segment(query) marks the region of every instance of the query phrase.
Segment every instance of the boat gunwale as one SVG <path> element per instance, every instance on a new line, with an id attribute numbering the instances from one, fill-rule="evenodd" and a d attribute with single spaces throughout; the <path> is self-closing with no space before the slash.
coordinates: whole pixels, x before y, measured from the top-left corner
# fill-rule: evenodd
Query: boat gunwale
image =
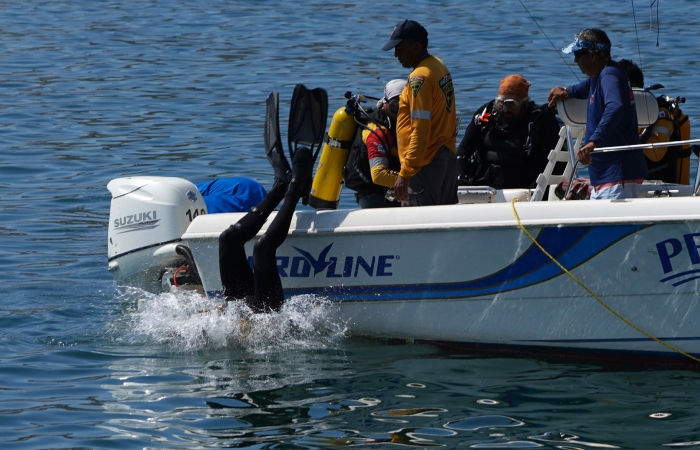
<path id="1" fill-rule="evenodd" d="M 525 202 L 514 207 L 518 210 L 520 226 L 512 210 L 510 218 L 480 219 L 474 217 L 441 222 L 437 221 L 418 223 L 398 223 L 382 223 L 369 225 L 345 224 L 341 221 L 328 226 L 315 227 L 311 222 L 307 228 L 305 224 L 307 219 L 330 213 L 350 213 L 363 210 L 296 211 L 289 234 L 295 236 L 328 234 L 361 234 L 366 233 L 383 234 L 397 232 L 439 232 L 449 230 L 469 231 L 469 230 L 518 228 L 522 226 L 529 228 L 572 226 L 611 226 L 624 224 L 647 225 L 680 223 L 700 221 L 700 212 L 683 213 L 658 211 L 651 205 L 644 205 L 646 213 L 642 214 L 636 207 L 626 215 L 617 210 L 615 216 L 603 216 L 608 208 L 594 216 L 583 217 L 572 214 L 567 217 L 545 217 L 533 218 L 520 216 L 521 211 L 527 215 L 529 207 L 542 204 Z M 217 238 L 226 227 L 216 225 L 222 221 L 229 224 L 235 223 L 244 213 L 223 213 L 214 218 L 210 215 L 198 216 L 182 236 L 182 240 L 207 239 Z M 616 206 L 629 205 L 635 202 L 648 202 L 654 199 L 635 199 L 634 201 L 614 202 Z M 263 234 L 268 227 L 264 226 L 257 235 Z M 602 201 L 595 201 L 595 206 L 603 206 Z M 662 204 L 671 201 L 671 199 L 660 199 Z M 512 208 L 510 204 L 498 204 L 504 207 Z M 207 226 L 202 226 L 203 221 L 211 221 Z M 464 208 L 478 205 L 459 205 Z M 225 216 L 231 216 L 231 220 L 224 220 Z M 520 207 L 527 205 L 524 212 Z M 690 197 L 679 197 L 675 199 L 682 199 Z M 325 219 L 321 216 L 321 222 Z"/>

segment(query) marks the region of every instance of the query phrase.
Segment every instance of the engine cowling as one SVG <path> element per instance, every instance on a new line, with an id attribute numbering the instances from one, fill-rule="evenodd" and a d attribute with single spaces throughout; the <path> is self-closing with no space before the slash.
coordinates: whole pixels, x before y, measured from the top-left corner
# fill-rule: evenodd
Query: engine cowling
<path id="1" fill-rule="evenodd" d="M 112 195 L 108 236 L 108 254 L 110 259 L 131 251 L 172 242 L 179 240 L 191 222 L 198 216 L 207 213 L 205 202 L 194 184 L 184 179 L 171 177 L 130 177 L 111 180 L 107 187 Z"/>

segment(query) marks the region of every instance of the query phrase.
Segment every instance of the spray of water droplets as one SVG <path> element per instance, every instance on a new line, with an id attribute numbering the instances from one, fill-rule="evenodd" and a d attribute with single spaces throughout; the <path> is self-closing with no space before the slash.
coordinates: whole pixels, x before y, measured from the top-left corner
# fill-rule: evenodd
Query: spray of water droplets
<path id="1" fill-rule="evenodd" d="M 163 344 L 173 351 L 196 351 L 210 349 L 239 348 L 258 353 L 291 349 L 319 349 L 336 347 L 347 332 L 346 324 L 338 318 L 338 307 L 331 302 L 308 295 L 296 296 L 286 301 L 280 312 L 265 314 L 255 314 L 241 301 L 225 302 L 205 297 L 194 291 L 180 291 L 158 294 L 152 294 L 132 288 L 123 293 L 124 301 L 129 305 L 123 315 L 111 325 L 111 331 L 116 334 L 118 340 L 133 344 L 148 343 Z"/>

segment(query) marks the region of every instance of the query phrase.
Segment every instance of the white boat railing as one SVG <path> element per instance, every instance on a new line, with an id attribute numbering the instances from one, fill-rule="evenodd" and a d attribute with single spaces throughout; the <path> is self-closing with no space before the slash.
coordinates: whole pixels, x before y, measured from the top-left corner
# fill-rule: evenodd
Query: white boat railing
<path id="1" fill-rule="evenodd" d="M 693 144 L 700 143 L 700 139 L 691 139 L 689 140 L 674 141 L 659 143 L 653 143 L 630 145 L 621 146 L 603 147 L 594 149 L 593 152 L 598 153 L 612 152 L 629 150 L 651 148 L 662 148 L 670 146 L 681 146 Z"/>
<path id="2" fill-rule="evenodd" d="M 535 188 L 530 201 L 542 201 L 545 194 L 549 189 L 549 199 L 556 199 L 553 191 L 556 186 L 563 181 L 572 181 L 577 175 L 578 160 L 576 154 L 582 143 L 587 116 L 588 99 L 567 99 L 557 103 L 557 111 L 564 124 L 560 131 L 558 143 L 548 156 L 548 163 L 543 172 L 538 176 Z M 638 89 L 633 89 L 639 126 L 644 127 L 652 125 L 658 118 L 658 106 L 655 96 L 649 92 Z M 593 152 L 608 152 L 660 147 L 666 147 L 674 145 L 688 145 L 696 143 L 700 143 L 700 139 L 634 145 L 598 148 Z M 698 163 L 698 172 L 693 189 L 693 195 L 700 195 L 700 162 Z"/>

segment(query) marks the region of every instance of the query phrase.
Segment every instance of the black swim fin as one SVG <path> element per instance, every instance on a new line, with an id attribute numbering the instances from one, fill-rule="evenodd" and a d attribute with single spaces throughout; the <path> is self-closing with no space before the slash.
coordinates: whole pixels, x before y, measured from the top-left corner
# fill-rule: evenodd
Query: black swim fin
<path id="1" fill-rule="evenodd" d="M 326 127 L 328 111 L 328 101 L 327 92 L 321 88 L 309 90 L 302 84 L 296 84 L 291 102 L 288 129 L 289 148 L 292 159 L 299 145 L 308 147 L 313 155 L 314 163 L 323 143 Z"/>
<path id="2" fill-rule="evenodd" d="M 310 170 L 312 170 L 324 140 L 328 110 L 328 101 L 327 92 L 321 88 L 309 90 L 302 84 L 296 84 L 290 107 L 290 115 L 288 127 L 289 150 L 293 161 L 299 146 L 307 147 L 311 153 Z M 313 179 L 309 177 L 303 189 L 302 203 L 307 206 Z"/>
<path id="3" fill-rule="evenodd" d="M 286 157 L 285 157 L 283 145 L 281 139 L 279 125 L 279 96 L 277 91 L 273 91 L 267 99 L 266 108 L 265 133 L 264 135 L 265 149 L 268 160 L 273 167 L 276 178 L 283 182 L 288 182 L 291 175 L 291 169 Z"/>

